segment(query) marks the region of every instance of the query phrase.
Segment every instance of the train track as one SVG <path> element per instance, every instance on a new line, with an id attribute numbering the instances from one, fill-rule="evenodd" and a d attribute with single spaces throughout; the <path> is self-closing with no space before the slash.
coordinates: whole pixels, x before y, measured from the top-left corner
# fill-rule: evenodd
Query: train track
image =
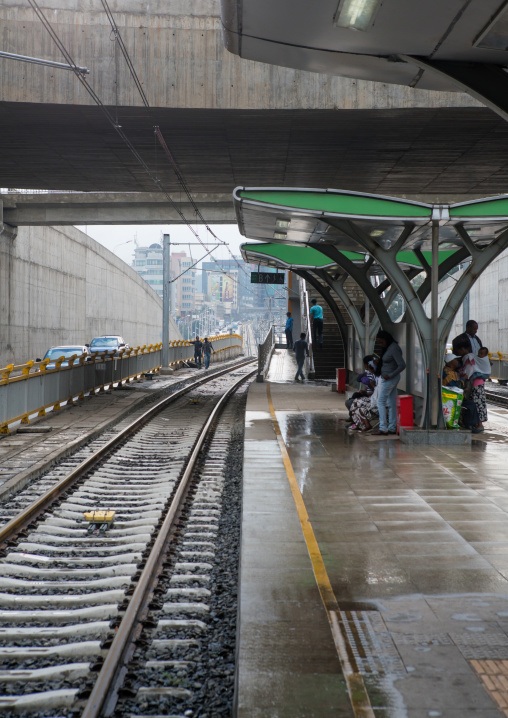
<path id="1" fill-rule="evenodd" d="M 508 407 L 508 387 L 502 386 L 488 381 L 485 385 L 485 391 L 487 402 L 502 407 Z"/>
<path id="2" fill-rule="evenodd" d="M 213 602 L 225 597 L 213 598 L 210 583 L 218 570 L 216 551 L 222 540 L 219 531 L 229 443 L 239 419 L 234 403 L 227 403 L 253 373 L 249 362 L 184 388 L 142 414 L 98 450 L 94 451 L 53 486 L 47 476 L 36 490 L 32 485 L 15 497 L 16 507 L 31 502 L 12 519 L 4 507 L 0 539 L 2 554 L 0 574 L 0 651 L 2 691 L 0 709 L 3 713 L 43 716 L 173 715 L 190 716 L 204 699 L 202 687 L 203 656 L 215 656 L 207 664 L 212 673 L 222 661 L 207 644 L 207 634 L 218 643 Z M 114 523 L 85 521 L 84 512 L 115 511 Z M 231 687 L 233 671 L 230 665 L 223 673 Z M 209 715 L 222 715 L 219 706 Z M 220 691 L 216 691 L 220 705 L 224 704 Z"/>

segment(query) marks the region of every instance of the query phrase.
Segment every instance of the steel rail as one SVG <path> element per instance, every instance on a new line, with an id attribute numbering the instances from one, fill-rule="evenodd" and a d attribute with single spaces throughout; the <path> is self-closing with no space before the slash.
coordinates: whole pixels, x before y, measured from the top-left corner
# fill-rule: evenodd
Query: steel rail
<path id="1" fill-rule="evenodd" d="M 508 395 L 490 391 L 486 390 L 485 393 L 487 402 L 502 407 L 508 407 Z"/>
<path id="2" fill-rule="evenodd" d="M 188 461 L 187 465 L 150 553 L 111 646 L 93 688 L 87 703 L 80 718 L 94 718 L 111 715 L 116 705 L 115 693 L 118 687 L 121 672 L 125 669 L 126 655 L 133 641 L 133 637 L 142 620 L 142 614 L 146 607 L 147 597 L 153 589 L 153 585 L 164 549 L 185 495 L 203 444 L 214 422 L 223 409 L 231 394 L 235 392 L 240 385 L 257 372 L 255 370 L 236 381 L 218 401 L 201 430 Z"/>
<path id="3" fill-rule="evenodd" d="M 102 461 L 107 453 L 115 448 L 123 441 L 147 423 L 151 418 L 182 396 L 197 387 L 218 377 L 256 361 L 252 359 L 209 375 L 173 393 L 150 408 L 121 431 L 96 452 L 82 462 L 71 472 L 60 480 L 50 489 L 32 503 L 17 516 L 0 528 L 0 548 L 5 546 L 5 542 L 12 538 L 57 499 L 85 473 Z"/>

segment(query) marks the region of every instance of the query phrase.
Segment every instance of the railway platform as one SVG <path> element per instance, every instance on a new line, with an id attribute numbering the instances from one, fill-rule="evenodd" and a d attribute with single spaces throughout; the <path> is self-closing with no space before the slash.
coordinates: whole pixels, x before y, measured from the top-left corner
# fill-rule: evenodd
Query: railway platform
<path id="1" fill-rule="evenodd" d="M 255 717 L 402 716 L 491 717 L 508 714 L 508 436 L 504 409 L 491 411 L 486 433 L 474 437 L 471 447 L 406 446 L 393 437 L 371 437 L 347 433 L 344 397 L 331 391 L 329 385 L 293 383 L 293 358 L 280 349 L 273 357 L 267 383 L 250 386 L 246 417 L 241 572 L 237 713 L 240 718 Z"/>

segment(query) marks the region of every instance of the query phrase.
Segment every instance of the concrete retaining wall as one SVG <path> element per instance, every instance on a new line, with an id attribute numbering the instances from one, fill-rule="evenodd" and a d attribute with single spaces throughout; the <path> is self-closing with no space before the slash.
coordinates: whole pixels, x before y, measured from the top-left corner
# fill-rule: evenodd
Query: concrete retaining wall
<path id="1" fill-rule="evenodd" d="M 16 240 L 10 240 L 0 235 L 0 368 L 10 364 L 19 364 L 43 355 L 51 345 L 88 343 L 94 336 L 105 334 L 121 334 L 131 346 L 161 342 L 162 301 L 146 282 L 118 257 L 91 238 L 75 228 L 26 227 L 20 228 Z M 182 338 L 173 322 L 170 328 L 170 339 Z"/>
<path id="2" fill-rule="evenodd" d="M 435 92 L 291 69 L 243 59 L 226 51 L 223 42 L 219 0 L 117 0 L 110 6 L 132 60 L 152 107 L 227 109 L 362 109 L 377 108 L 482 106 L 464 93 Z M 111 28 L 100 2 L 81 3 L 76 0 L 42 0 L 39 5 L 77 64 L 90 69 L 89 80 L 105 105 L 142 106 L 142 101 L 124 61 L 119 62 L 117 78 Z M 3 59 L 0 63 L 0 101 L 11 102 L 93 105 L 93 101 L 71 72 Z M 23 0 L 7 0 L 0 5 L 3 47 L 10 52 L 62 62 L 62 57 L 30 6 Z"/>

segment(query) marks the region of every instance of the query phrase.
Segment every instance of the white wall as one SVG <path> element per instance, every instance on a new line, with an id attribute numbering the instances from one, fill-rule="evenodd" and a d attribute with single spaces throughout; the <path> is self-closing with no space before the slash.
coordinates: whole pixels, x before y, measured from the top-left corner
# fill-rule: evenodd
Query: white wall
<path id="1" fill-rule="evenodd" d="M 115 255 L 91 238 L 73 227 L 19 227 L 18 237 L 12 241 L 0 234 L 0 368 L 10 363 L 19 364 L 43 355 L 51 345 L 88 343 L 95 335 L 108 334 L 121 334 L 131 346 L 161 342 L 162 300 L 137 273 Z M 173 321 L 170 327 L 170 339 L 182 338 Z"/>
<path id="2" fill-rule="evenodd" d="M 487 268 L 474 285 L 470 292 L 469 318 L 477 321 L 479 325 L 478 333 L 484 345 L 494 352 L 499 351 L 508 354 L 508 251 L 505 251 Z M 453 278 L 458 278 L 461 273 L 456 273 L 440 283 L 439 306 L 440 311 L 452 288 L 456 283 Z M 456 336 L 464 331 L 463 310 L 462 304 L 456 315 L 448 340 L 450 342 Z M 429 311 L 428 301 L 425 308 Z"/>

